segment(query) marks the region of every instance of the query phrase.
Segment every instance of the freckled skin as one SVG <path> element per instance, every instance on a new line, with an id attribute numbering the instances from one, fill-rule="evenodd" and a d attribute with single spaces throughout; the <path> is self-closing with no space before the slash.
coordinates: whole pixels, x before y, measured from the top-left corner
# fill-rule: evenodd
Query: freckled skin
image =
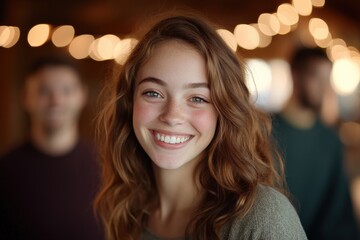
<path id="1" fill-rule="evenodd" d="M 136 80 L 136 85 L 134 97 L 134 102 L 133 125 L 136 136 L 141 145 L 157 167 L 165 169 L 178 169 L 190 162 L 196 162 L 214 137 L 217 120 L 217 114 L 210 98 L 210 91 L 207 86 L 208 82 L 206 66 L 203 57 L 194 49 L 190 46 L 184 43 L 175 41 L 170 41 L 160 44 L 156 47 L 150 59 L 142 67 L 139 71 Z M 158 141 L 153 132 L 168 135 L 192 136 L 189 140 L 180 147 L 176 147 Z M 187 87 L 194 83 L 202 85 L 202 87 Z M 148 78 L 156 80 L 143 80 Z"/>

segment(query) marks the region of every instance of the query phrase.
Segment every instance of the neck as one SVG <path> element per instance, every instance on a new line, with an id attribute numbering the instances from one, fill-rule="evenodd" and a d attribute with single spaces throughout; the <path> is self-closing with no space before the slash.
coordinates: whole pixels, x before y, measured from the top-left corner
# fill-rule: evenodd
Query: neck
<path id="1" fill-rule="evenodd" d="M 167 212 L 171 212 L 171 210 L 183 210 L 191 207 L 195 204 L 197 199 L 200 195 L 200 191 L 195 182 L 194 175 L 193 171 L 189 172 L 183 169 L 171 170 L 167 170 L 161 169 L 154 167 L 155 178 L 156 180 L 159 199 L 160 208 L 165 215 Z M 184 166 L 181 168 L 185 168 L 188 166 Z"/>
<path id="2" fill-rule="evenodd" d="M 35 145 L 41 150 L 48 154 L 55 156 L 64 154 L 68 152 L 76 145 L 78 138 L 78 132 L 76 126 L 68 126 L 67 128 L 59 129 L 54 129 L 50 130 L 43 127 L 44 126 L 33 125 L 31 132 L 31 137 Z"/>
<path id="3" fill-rule="evenodd" d="M 159 169 L 157 166 L 153 166 L 159 199 L 158 203 L 151 212 L 151 214 L 148 227 L 155 233 L 164 237 L 175 237 L 184 236 L 186 227 L 191 217 L 198 206 L 204 195 L 200 189 L 199 184 L 195 181 L 194 172 L 196 161 L 192 161 L 178 169 L 174 170 Z"/>
<path id="4" fill-rule="evenodd" d="M 293 95 L 285 107 L 282 112 L 282 116 L 291 124 L 296 127 L 302 129 L 307 129 L 311 128 L 314 124 L 316 120 L 317 116 L 317 114 L 313 109 L 302 106 L 302 105 L 297 98 Z"/>

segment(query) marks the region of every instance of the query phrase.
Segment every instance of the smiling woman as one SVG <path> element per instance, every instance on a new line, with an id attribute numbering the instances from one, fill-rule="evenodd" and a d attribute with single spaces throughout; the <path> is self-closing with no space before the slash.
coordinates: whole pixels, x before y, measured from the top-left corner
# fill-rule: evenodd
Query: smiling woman
<path id="1" fill-rule="evenodd" d="M 102 147 L 103 176 L 104 182 L 96 202 L 97 209 L 104 222 L 107 239 L 273 239 L 307 239 L 295 210 L 282 193 L 282 163 L 270 143 L 270 125 L 268 117 L 256 110 L 251 103 L 244 76 L 244 67 L 218 34 L 204 21 L 192 16 L 176 16 L 164 19 L 151 28 L 139 42 L 121 69 L 120 75 L 108 88 L 110 92 L 104 92 L 109 98 L 98 118 L 99 141 Z"/>
<path id="2" fill-rule="evenodd" d="M 216 129 L 217 114 L 213 105 L 210 101 L 210 91 L 207 78 L 205 60 L 196 49 L 183 42 L 173 40 L 162 43 L 156 46 L 151 57 L 139 70 L 137 77 L 137 84 L 135 88 L 134 100 L 133 126 L 137 138 L 142 147 L 159 169 L 176 169 L 191 161 L 198 162 L 201 154 L 212 140 Z"/>

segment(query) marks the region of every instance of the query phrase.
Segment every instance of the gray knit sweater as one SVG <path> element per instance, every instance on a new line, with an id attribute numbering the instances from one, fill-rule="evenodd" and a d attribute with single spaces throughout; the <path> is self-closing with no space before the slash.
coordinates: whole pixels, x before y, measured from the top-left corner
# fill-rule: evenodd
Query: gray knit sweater
<path id="1" fill-rule="evenodd" d="M 285 196 L 272 188 L 263 186 L 259 186 L 258 190 L 257 197 L 251 210 L 245 217 L 236 219 L 222 229 L 220 236 L 222 240 L 306 240 L 307 238 L 305 233 L 302 227 L 298 216 L 294 208 Z M 145 230 L 142 236 L 141 240 L 165 240 Z M 208 239 L 212 239 L 210 235 Z"/>

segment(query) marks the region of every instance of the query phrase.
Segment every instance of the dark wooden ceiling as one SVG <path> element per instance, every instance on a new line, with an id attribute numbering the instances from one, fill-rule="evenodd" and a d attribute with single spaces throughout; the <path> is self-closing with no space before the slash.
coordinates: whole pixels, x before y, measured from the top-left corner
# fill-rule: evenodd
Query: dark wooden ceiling
<path id="1" fill-rule="evenodd" d="M 249 23 L 256 22 L 258 15 L 264 12 L 275 12 L 277 6 L 291 0 L 184 0 L 60 0 L 56 1 L 48 0 L 2 0 L 0 3 L 0 20 L 3 24 L 27 26 L 42 22 L 54 24 L 72 24 L 78 28 L 81 32 L 91 32 L 100 34 L 112 32 L 120 34 L 131 31 L 137 20 L 146 17 L 150 17 L 154 13 L 177 8 L 190 8 L 200 12 L 222 26 L 230 28 L 239 23 Z M 360 0 L 326 0 L 325 9 L 345 16 L 351 21 L 360 25 Z"/>

